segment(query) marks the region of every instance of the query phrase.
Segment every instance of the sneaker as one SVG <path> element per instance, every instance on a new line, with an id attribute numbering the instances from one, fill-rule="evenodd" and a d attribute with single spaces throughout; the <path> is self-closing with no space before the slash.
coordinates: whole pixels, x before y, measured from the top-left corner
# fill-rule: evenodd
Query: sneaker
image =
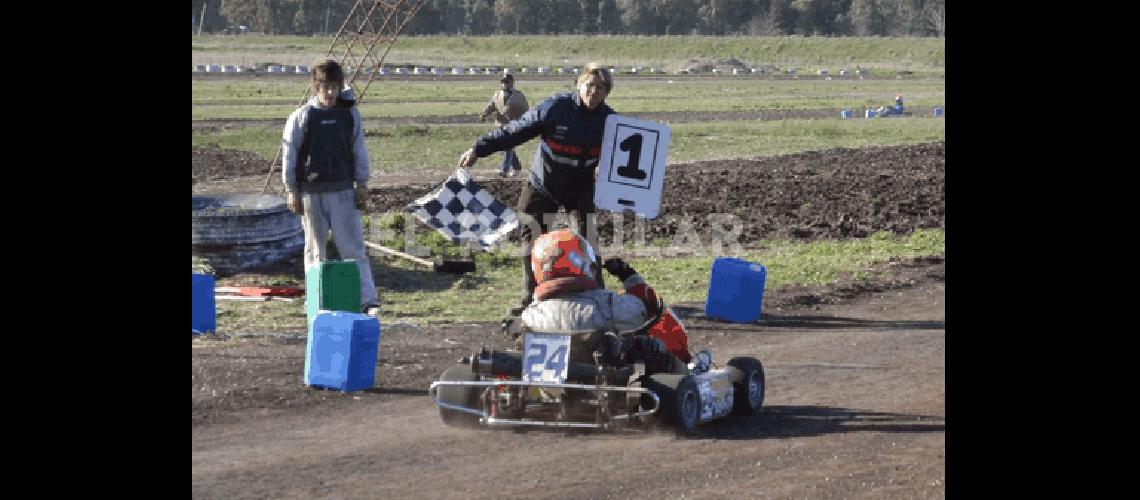
<path id="1" fill-rule="evenodd" d="M 507 176 L 512 178 L 518 176 L 521 171 L 520 169 L 511 169 L 507 175 Z"/>
<path id="2" fill-rule="evenodd" d="M 499 172 L 500 177 L 506 178 L 510 176 L 508 172 L 509 171 L 504 170 Z"/>
<path id="3" fill-rule="evenodd" d="M 363 314 L 378 318 L 381 313 L 381 309 L 380 305 L 376 304 L 365 305 L 362 311 Z"/>

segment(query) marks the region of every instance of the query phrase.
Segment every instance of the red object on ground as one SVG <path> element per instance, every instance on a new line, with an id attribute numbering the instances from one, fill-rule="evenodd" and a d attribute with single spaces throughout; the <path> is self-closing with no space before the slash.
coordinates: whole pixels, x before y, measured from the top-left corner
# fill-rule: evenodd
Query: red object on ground
<path id="1" fill-rule="evenodd" d="M 239 295 L 248 296 L 300 296 L 304 294 L 303 288 L 285 287 L 263 287 L 241 286 L 238 292 Z"/>

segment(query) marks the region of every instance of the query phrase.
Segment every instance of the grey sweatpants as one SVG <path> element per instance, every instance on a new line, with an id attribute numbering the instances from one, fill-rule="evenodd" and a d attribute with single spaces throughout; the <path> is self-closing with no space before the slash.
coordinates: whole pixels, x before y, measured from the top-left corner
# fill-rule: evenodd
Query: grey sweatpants
<path id="1" fill-rule="evenodd" d="M 328 258 L 326 245 L 328 232 L 332 229 L 333 239 L 341 258 L 355 260 L 360 272 L 361 304 L 366 306 L 379 303 L 369 260 L 365 250 L 363 229 L 360 212 L 355 208 L 355 191 L 351 189 L 319 193 L 303 193 L 302 197 L 304 210 L 302 220 L 305 236 L 304 263 L 306 271 Z"/>

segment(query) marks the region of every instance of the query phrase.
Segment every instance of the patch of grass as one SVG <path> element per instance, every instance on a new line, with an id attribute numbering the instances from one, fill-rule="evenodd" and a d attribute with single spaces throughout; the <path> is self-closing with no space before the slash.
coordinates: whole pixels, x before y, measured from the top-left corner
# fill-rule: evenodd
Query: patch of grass
<path id="1" fill-rule="evenodd" d="M 673 163 L 710 159 L 767 156 L 840 147 L 857 148 L 878 145 L 901 145 L 945 140 L 945 120 L 902 116 L 886 119 L 837 119 L 758 121 L 729 121 L 710 123 L 683 123 L 673 125 L 668 162 Z M 376 173 L 397 173 L 421 171 L 451 171 L 459 155 L 490 129 L 487 125 L 472 125 L 451 125 L 403 126 L 392 129 L 368 129 L 366 139 L 372 171 Z M 281 131 L 276 127 L 246 127 L 213 131 L 192 130 L 192 145 L 197 146 L 215 144 L 223 148 L 252 151 L 270 159 L 277 153 Z M 524 164 L 528 166 L 538 142 L 532 140 L 515 149 Z M 478 160 L 475 169 L 493 169 L 501 159 L 496 155 Z"/>
<path id="2" fill-rule="evenodd" d="M 781 109 L 863 109 L 892 103 L 895 94 L 903 94 L 909 107 L 941 106 L 945 104 L 945 82 L 940 80 L 788 81 L 743 77 L 735 80 L 717 79 L 639 80 L 619 77 L 615 91 L 606 101 L 621 113 L 697 111 L 747 111 Z M 370 86 L 360 109 L 364 118 L 471 115 L 472 123 L 495 88 L 493 82 L 477 81 L 381 81 Z M 265 80 L 255 81 L 193 80 L 192 85 L 192 119 L 284 119 L 296 106 L 305 88 L 303 83 L 285 83 Z M 553 80 L 519 80 L 518 88 L 525 93 L 532 106 L 557 92 L 572 91 L 571 78 Z"/>
<path id="3" fill-rule="evenodd" d="M 475 254 L 477 272 L 459 276 L 438 273 L 402 260 L 388 258 L 374 259 L 374 270 L 384 309 L 382 324 L 405 320 L 419 324 L 450 322 L 499 321 L 519 295 L 522 272 L 518 257 L 508 251 L 500 250 L 490 254 L 481 252 Z M 746 252 L 738 257 L 765 265 L 767 269 L 766 288 L 773 289 L 792 284 L 825 285 L 847 276 L 857 279 L 868 277 L 868 267 L 883 261 L 945 254 L 945 235 L 943 229 L 920 229 L 909 235 L 898 236 L 884 231 L 862 239 L 830 240 L 807 243 L 779 240 L 766 241 L 762 250 Z M 626 259 L 669 303 L 703 301 L 706 296 L 714 254 L 706 253 L 686 257 Z M 305 316 L 303 300 L 292 302 L 219 302 L 218 333 L 229 334 L 293 331 L 305 331 Z M 421 227 L 416 232 L 416 244 L 431 246 L 433 232 L 428 232 Z M 378 225 L 396 228 L 395 216 L 380 214 Z M 614 279 L 607 279 L 608 288 L 617 290 L 621 285 Z M 447 253 L 450 243 L 438 243 L 439 250 Z M 395 245 L 397 237 L 384 240 Z"/>
<path id="4" fill-rule="evenodd" d="M 674 163 L 712 159 L 778 155 L 839 147 L 856 148 L 878 145 L 901 145 L 945 140 L 945 121 L 920 118 L 893 118 L 874 120 L 861 119 L 752 121 L 731 121 L 711 123 L 685 123 L 673 125 L 668 161 Z"/>
<path id="5" fill-rule="evenodd" d="M 863 239 L 829 240 L 808 243 L 780 240 L 764 241 L 764 250 L 744 253 L 739 258 L 763 264 L 766 268 L 766 288 L 777 288 L 790 284 L 813 285 L 824 285 L 836 282 L 842 276 L 849 276 L 854 279 L 868 278 L 867 268 L 875 263 L 897 258 L 910 258 L 943 254 L 945 250 L 945 235 L 943 229 L 920 229 L 907 236 L 897 236 L 884 231 Z M 662 259 L 626 259 L 669 301 L 703 301 L 706 295 L 714 256 L 705 256 Z"/>

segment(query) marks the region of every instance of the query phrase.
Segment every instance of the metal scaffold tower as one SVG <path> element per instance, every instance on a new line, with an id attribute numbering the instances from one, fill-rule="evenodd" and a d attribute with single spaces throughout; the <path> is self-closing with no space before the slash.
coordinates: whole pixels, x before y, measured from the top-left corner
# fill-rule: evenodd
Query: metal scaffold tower
<path id="1" fill-rule="evenodd" d="M 369 87 L 377 75 L 385 58 L 401 32 L 425 0 L 358 0 L 335 35 L 325 56 L 338 61 L 345 70 L 346 76 L 345 83 L 355 90 L 357 106 L 363 103 Z M 270 191 L 278 195 L 276 188 L 270 188 L 273 175 L 282 160 L 282 150 L 279 146 L 274 159 L 270 164 L 262 194 Z M 306 82 L 306 89 L 298 105 L 303 105 L 311 96 L 311 87 Z M 356 85 L 357 78 L 367 75 L 363 85 Z"/>

